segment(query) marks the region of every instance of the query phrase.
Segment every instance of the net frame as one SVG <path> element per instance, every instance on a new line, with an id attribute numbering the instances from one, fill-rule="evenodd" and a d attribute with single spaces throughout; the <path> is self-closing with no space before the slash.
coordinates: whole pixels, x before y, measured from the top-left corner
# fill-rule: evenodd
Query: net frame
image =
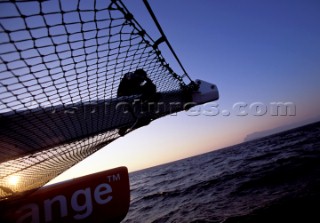
<path id="1" fill-rule="evenodd" d="M 158 92 L 172 92 L 172 98 L 186 86 L 181 76 L 176 74 L 165 60 L 157 46 L 159 44 L 151 38 L 130 13 L 121 0 L 99 1 L 72 0 L 68 1 L 57 0 L 47 1 L 0 1 L 0 123 L 0 200 L 18 193 L 40 187 L 64 171 L 105 146 L 119 137 L 117 130 L 104 127 L 98 128 L 100 132 L 90 132 L 88 123 L 79 126 L 75 123 L 90 122 L 90 126 L 98 126 L 101 120 L 97 119 L 70 121 L 71 125 L 58 127 L 50 125 L 46 120 L 53 120 L 52 115 L 59 109 L 66 110 L 73 106 L 94 104 L 107 101 L 111 103 L 117 100 L 117 88 L 122 77 L 127 73 L 139 69 L 144 69 L 157 87 Z M 8 134 L 8 121 L 26 132 L 19 131 L 21 143 L 25 146 L 19 147 L 17 141 L 10 141 Z M 59 135 L 71 135 L 77 127 L 82 134 L 80 138 L 67 141 L 58 140 Z M 102 115 L 100 119 L 114 120 L 116 116 Z M 9 181 L 14 177 L 18 177 L 19 183 L 15 185 Z M 49 131 L 39 131 L 39 125 L 56 135 L 45 134 Z M 31 134 L 40 141 L 27 141 Z M 49 142 L 50 146 L 42 147 L 38 145 Z M 28 127 L 22 123 L 28 117 Z"/>

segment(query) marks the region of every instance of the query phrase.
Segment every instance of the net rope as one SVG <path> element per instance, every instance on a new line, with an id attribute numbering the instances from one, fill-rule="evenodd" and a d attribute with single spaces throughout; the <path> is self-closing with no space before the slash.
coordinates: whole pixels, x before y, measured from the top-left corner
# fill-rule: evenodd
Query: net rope
<path id="1" fill-rule="evenodd" d="M 127 73 L 140 69 L 144 69 L 157 88 L 157 92 L 173 92 L 181 90 L 185 84 L 181 76 L 177 75 L 170 67 L 152 39 L 141 27 L 121 1 L 117 0 L 110 1 L 62 0 L 51 0 L 47 1 L 0 1 L 0 168 L 0 200 L 18 193 L 40 187 L 64 171 L 119 137 L 117 129 L 102 126 L 101 122 L 115 122 L 116 115 L 102 115 L 103 119 L 83 119 L 77 116 L 75 122 L 66 118 L 57 124 L 59 109 L 65 109 L 75 105 L 91 103 L 95 105 L 105 100 L 110 104 L 117 100 L 117 88 L 122 77 Z M 20 140 L 11 140 L 8 130 L 13 125 L 20 130 L 16 134 Z M 61 141 L 61 135 L 72 140 Z"/>

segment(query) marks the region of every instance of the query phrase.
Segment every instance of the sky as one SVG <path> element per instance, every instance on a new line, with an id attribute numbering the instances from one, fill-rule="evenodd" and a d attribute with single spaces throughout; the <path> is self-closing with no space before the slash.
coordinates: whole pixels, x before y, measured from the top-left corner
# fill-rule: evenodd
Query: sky
<path id="1" fill-rule="evenodd" d="M 320 118 L 320 106 L 319 101 L 320 85 L 320 0 L 221 0 L 148 0 L 172 46 L 192 79 L 201 79 L 216 84 L 220 94 L 220 100 L 156 120 L 150 124 L 118 139 L 59 176 L 54 182 L 76 177 L 120 166 L 127 166 L 130 172 L 208 152 L 243 142 L 247 135 L 284 126 L 300 125 Z M 143 4 L 142 0 L 122 0 L 145 30 L 156 39 L 160 36 Z M 161 46 L 162 53 L 176 72 L 182 73 L 165 46 Z M 287 113 L 275 114 L 273 105 L 280 102 L 288 105 Z"/>

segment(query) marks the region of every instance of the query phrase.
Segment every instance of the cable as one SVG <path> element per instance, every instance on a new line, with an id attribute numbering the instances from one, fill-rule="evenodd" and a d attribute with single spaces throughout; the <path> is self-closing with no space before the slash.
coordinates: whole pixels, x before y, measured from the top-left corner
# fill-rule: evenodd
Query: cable
<path id="1" fill-rule="evenodd" d="M 161 35 L 160 39 L 161 39 L 166 42 L 171 52 L 177 61 L 183 71 L 185 76 L 191 81 L 189 82 L 193 82 L 193 81 L 189 76 L 184 67 L 179 59 L 170 43 L 167 38 L 164 32 L 155 15 L 150 5 L 147 0 L 143 0 L 144 3 L 148 11 L 156 25 Z"/>

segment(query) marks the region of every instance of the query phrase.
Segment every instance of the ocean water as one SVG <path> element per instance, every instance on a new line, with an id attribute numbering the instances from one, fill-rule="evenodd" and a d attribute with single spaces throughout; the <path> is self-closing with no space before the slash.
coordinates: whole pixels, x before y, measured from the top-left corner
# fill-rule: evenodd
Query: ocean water
<path id="1" fill-rule="evenodd" d="M 320 222 L 320 122 L 271 136 L 237 145 L 202 155 L 155 167 L 130 174 L 131 188 L 131 205 L 128 213 L 123 222 L 219 222 L 227 223 L 244 222 L 249 223 L 270 222 Z"/>

